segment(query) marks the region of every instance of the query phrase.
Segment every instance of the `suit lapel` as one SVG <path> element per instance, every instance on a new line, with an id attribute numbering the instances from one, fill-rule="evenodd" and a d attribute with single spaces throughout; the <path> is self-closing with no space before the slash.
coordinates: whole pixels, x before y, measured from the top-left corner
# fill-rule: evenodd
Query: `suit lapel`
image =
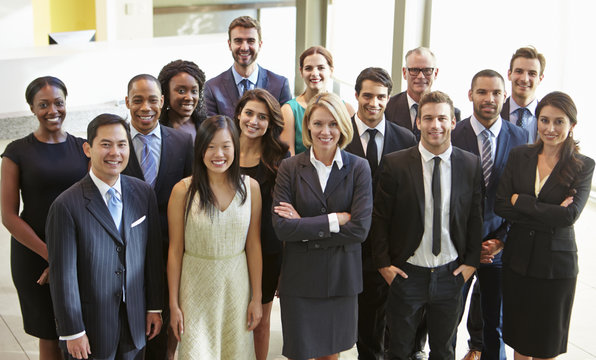
<path id="1" fill-rule="evenodd" d="M 419 212 L 420 219 L 424 222 L 425 197 L 424 192 L 424 179 L 422 169 L 422 162 L 420 153 L 417 146 L 410 149 L 411 155 L 411 162 L 408 167 L 410 168 L 411 181 L 415 189 L 415 192 L 418 200 Z"/>
<path id="2" fill-rule="evenodd" d="M 510 152 L 510 141 L 511 135 L 509 132 L 509 127 L 505 125 L 507 121 L 503 120 L 501 130 L 496 140 L 496 148 L 495 159 L 491 176 L 490 186 L 497 185 L 494 180 L 495 175 L 502 173 L 502 169 L 505 167 L 507 154 Z"/>
<path id="3" fill-rule="evenodd" d="M 352 120 L 352 124 L 354 132 L 354 136 L 353 136 L 352 140 L 345 149 L 347 151 L 353 154 L 363 158 L 366 158 L 358 130 L 353 115 Z"/>
<path id="4" fill-rule="evenodd" d="M 135 149 L 134 148 L 134 143 L 132 143 L 128 164 L 124 172 L 125 174 L 136 177 L 143 180 L 144 182 L 144 175 L 141 168 L 140 164 L 137 158 Z"/>
<path id="5" fill-rule="evenodd" d="M 298 173 L 301 178 L 306 182 L 311 189 L 312 193 L 316 195 L 323 204 L 325 201 L 316 170 L 310 162 L 310 150 L 308 149 L 306 151 L 296 156 L 301 156 L 299 163 L 300 168 L 298 169 Z"/>
<path id="6" fill-rule="evenodd" d="M 348 174 L 350 171 L 350 166 L 353 166 L 350 162 L 349 156 L 342 150 L 341 153 L 343 164 L 343 166 L 340 170 L 335 162 L 333 166 L 328 180 L 326 186 L 324 194 L 326 199 L 328 198 Z"/>
<path id="7" fill-rule="evenodd" d="M 477 137 L 472 126 L 470 122 L 472 118 L 468 118 L 469 121 L 462 123 L 463 129 L 463 138 L 466 146 L 462 148 L 469 149 L 473 153 L 478 156 L 480 156 Z"/>
<path id="8" fill-rule="evenodd" d="M 137 204 L 137 198 L 135 192 L 135 188 L 130 184 L 129 180 L 125 176 L 121 176 L 121 184 L 123 200 L 123 210 L 122 223 L 124 238 L 127 242 L 130 237 L 131 224 L 136 220 L 135 216 L 137 212 L 138 205 Z"/>
<path id="9" fill-rule="evenodd" d="M 467 163 L 464 163 L 457 148 L 453 147 L 451 158 L 451 182 L 450 205 L 450 216 L 449 223 L 452 224 L 456 212 L 454 211 L 456 202 L 460 196 L 460 193 L 462 188 L 460 185 L 459 187 L 461 175 L 465 173 L 470 171 L 466 167 Z"/>
<path id="10" fill-rule="evenodd" d="M 561 169 L 561 161 L 558 161 L 548 178 L 544 184 L 538 195 L 538 198 L 542 198 L 541 199 L 551 191 L 554 190 L 559 183 L 560 182 L 556 179 Z M 534 168 L 535 171 L 537 164 L 537 154 L 536 156 L 536 165 Z M 535 180 L 534 182 L 531 184 L 535 184 Z"/>
<path id="11" fill-rule="evenodd" d="M 399 121 L 398 125 L 400 125 L 407 128 L 408 130 L 412 131 L 412 125 L 410 112 L 410 108 L 408 103 L 407 94 L 406 92 L 403 92 L 403 96 L 399 99 L 399 103 L 400 103 L 399 107 L 402 111 L 398 119 Z"/>
<path id="12" fill-rule="evenodd" d="M 257 65 L 258 67 L 258 73 L 257 84 L 254 86 L 257 88 L 261 88 L 266 89 L 268 84 L 268 79 L 266 70 Z"/>
<path id="13" fill-rule="evenodd" d="M 155 190 L 156 194 L 160 188 L 162 184 L 164 175 L 168 173 L 167 170 L 169 163 L 164 155 L 168 153 L 167 151 L 170 133 L 165 127 L 159 124 L 161 133 L 161 146 L 160 159 L 160 163 L 156 178 L 154 190 Z"/>
<path id="14" fill-rule="evenodd" d="M 122 243 L 124 242 L 105 203 L 98 189 L 93 182 L 93 181 L 88 174 L 82 181 L 83 196 L 87 199 L 86 208 L 91 214 L 117 242 Z"/>
<path id="15" fill-rule="evenodd" d="M 224 87 L 228 96 L 228 98 L 232 101 L 228 101 L 232 104 L 236 104 L 238 102 L 239 98 L 238 88 L 237 88 L 232 71 L 231 67 L 226 74 L 228 78 L 227 81 L 224 81 Z"/>
<path id="16" fill-rule="evenodd" d="M 387 153 L 391 152 L 390 149 L 394 149 L 398 148 L 400 144 L 398 142 L 397 138 L 398 138 L 397 134 L 393 134 L 393 128 L 388 124 L 390 123 L 386 120 L 382 120 L 385 121 L 385 127 L 384 142 L 382 152 L 382 156 L 387 154 Z"/>

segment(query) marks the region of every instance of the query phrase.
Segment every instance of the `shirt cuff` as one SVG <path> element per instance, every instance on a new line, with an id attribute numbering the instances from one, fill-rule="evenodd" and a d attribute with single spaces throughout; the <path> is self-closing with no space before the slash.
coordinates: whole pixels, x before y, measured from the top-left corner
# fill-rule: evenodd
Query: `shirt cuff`
<path id="1" fill-rule="evenodd" d="M 329 231 L 332 233 L 338 233 L 340 230 L 339 219 L 338 221 L 337 213 L 332 213 L 328 214 L 329 227 Z"/>
<path id="2" fill-rule="evenodd" d="M 157 313 L 161 314 L 162 312 L 162 310 L 147 310 L 148 313 Z"/>
<path id="3" fill-rule="evenodd" d="M 74 340 L 79 338 L 86 334 L 86 331 L 82 331 L 82 332 L 72 335 L 65 336 L 61 336 L 60 335 L 59 340 L 67 341 L 70 340 Z"/>

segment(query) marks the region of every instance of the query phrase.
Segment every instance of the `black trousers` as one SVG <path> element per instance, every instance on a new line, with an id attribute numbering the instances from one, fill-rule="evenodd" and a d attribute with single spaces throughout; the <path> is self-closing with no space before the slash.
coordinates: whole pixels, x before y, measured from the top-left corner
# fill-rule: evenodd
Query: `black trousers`
<path id="1" fill-rule="evenodd" d="M 407 263 L 401 268 L 408 276 L 407 280 L 397 275 L 390 287 L 387 306 L 387 311 L 390 336 L 389 358 L 393 360 L 408 360 L 414 346 L 415 334 L 425 314 L 420 310 L 425 308 L 430 348 L 429 360 L 454 360 L 454 352 L 452 341 L 457 329 L 461 311 L 462 291 L 464 280 L 462 275 L 454 276 L 452 273 L 459 264 L 455 261 L 437 268 L 427 268 L 415 266 Z"/>

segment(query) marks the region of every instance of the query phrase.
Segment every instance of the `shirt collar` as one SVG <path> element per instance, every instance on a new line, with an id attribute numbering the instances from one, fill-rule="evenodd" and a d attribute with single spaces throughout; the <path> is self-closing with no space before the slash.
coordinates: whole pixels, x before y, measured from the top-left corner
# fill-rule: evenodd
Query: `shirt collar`
<path id="1" fill-rule="evenodd" d="M 435 156 L 439 156 L 443 161 L 448 162 L 450 161 L 450 157 L 452 152 L 452 145 L 449 146 L 447 150 L 442 153 L 438 155 L 436 155 L 427 150 L 422 144 L 422 142 L 420 142 L 418 146 L 419 151 L 424 162 L 428 162 L 432 160 Z"/>
<path id="2" fill-rule="evenodd" d="M 411 109 L 414 104 L 418 104 L 406 91 L 407 98 L 408 102 L 408 109 Z"/>
<path id="3" fill-rule="evenodd" d="M 93 182 L 96 186 L 100 192 L 101 195 L 105 202 L 106 194 L 110 188 L 114 188 L 121 199 L 122 199 L 121 184 L 121 179 L 120 174 L 115 184 L 111 187 L 107 184 L 96 176 L 93 171 L 92 167 L 89 172 L 89 174 Z"/>
<path id="4" fill-rule="evenodd" d="M 159 139 L 161 140 L 161 130 L 160 126 L 161 126 L 158 122 L 158 125 L 146 136 L 151 135 L 153 135 Z M 137 134 L 142 134 L 134 128 L 135 127 L 131 125 L 130 127 L 130 131 L 131 137 L 133 140 L 135 138 Z"/>
<path id="5" fill-rule="evenodd" d="M 256 86 L 258 78 L 259 68 L 257 64 L 256 68 L 247 79 L 248 79 L 250 83 Z M 235 83 L 238 86 L 243 79 L 244 79 L 236 70 L 234 66 L 232 66 L 232 71 Z"/>
<path id="6" fill-rule="evenodd" d="M 535 117 L 535 112 L 538 102 L 537 98 L 535 99 L 527 105 L 526 107 Z M 510 97 L 510 114 L 513 114 L 517 109 L 521 107 L 521 106 L 517 104 L 513 98 L 514 97 Z"/>
<path id="7" fill-rule="evenodd" d="M 332 166 L 334 162 L 337 163 L 338 169 L 341 169 L 343 166 L 343 160 L 341 155 L 341 151 L 339 147 L 337 147 L 335 153 L 331 166 Z M 315 157 L 314 151 L 312 145 L 310 148 L 310 162 L 314 165 L 312 166 L 316 166 L 316 163 L 322 164 L 323 166 L 327 167 L 327 166 L 317 159 Z"/>
<path id="8" fill-rule="evenodd" d="M 359 136 L 362 136 L 370 127 L 366 124 L 359 118 L 357 112 L 354 116 L 355 121 Z M 386 127 L 384 114 L 383 117 L 381 121 L 373 128 L 375 129 L 384 136 L 385 134 L 385 129 Z"/>
<path id="9" fill-rule="evenodd" d="M 477 136 L 478 136 L 486 129 L 472 113 L 472 115 L 470 121 L 470 123 L 476 135 Z M 502 125 L 502 118 L 501 119 L 500 115 L 493 125 L 489 128 L 488 129 L 491 134 L 492 133 L 495 138 L 499 135 Z"/>

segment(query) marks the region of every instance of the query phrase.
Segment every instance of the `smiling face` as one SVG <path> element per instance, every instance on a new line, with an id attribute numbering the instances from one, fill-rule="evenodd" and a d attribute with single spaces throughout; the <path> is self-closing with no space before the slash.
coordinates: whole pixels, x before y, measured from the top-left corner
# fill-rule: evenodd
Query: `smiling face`
<path id="1" fill-rule="evenodd" d="M 383 118 L 383 116 L 388 99 L 388 88 L 382 84 L 371 80 L 363 80 L 360 94 L 356 94 L 356 98 L 358 102 L 358 108 L 357 113 L 359 118 L 370 127 L 373 128 L 378 125 Z"/>
<path id="2" fill-rule="evenodd" d="M 305 57 L 301 71 L 301 75 L 307 87 L 316 93 L 327 90 L 327 81 L 331 79 L 332 73 L 332 69 L 323 55 L 316 53 Z"/>
<path id="3" fill-rule="evenodd" d="M 169 82 L 169 101 L 170 111 L 182 122 L 189 119 L 194 111 L 198 104 L 200 88 L 197 80 L 186 72 L 180 72 L 171 78 Z"/>
<path id="4" fill-rule="evenodd" d="M 115 183 L 119 175 L 125 168 L 128 162 L 129 154 L 129 148 L 127 132 L 121 123 L 105 125 L 99 127 L 91 145 L 87 141 L 83 146 L 84 153 L 90 158 L 92 171 L 101 180 L 111 186 Z"/>
<path id="5" fill-rule="evenodd" d="M 508 78 L 512 84 L 512 96 L 518 105 L 525 106 L 536 98 L 535 93 L 537 88 L 544 76 L 540 75 L 541 69 L 539 59 L 532 59 L 521 57 L 517 57 L 512 64 L 512 69 L 508 70 Z"/>
<path id="6" fill-rule="evenodd" d="M 143 134 L 149 134 L 157 125 L 163 103 L 163 97 L 159 88 L 155 81 L 144 79 L 139 79 L 133 83 L 128 95 L 125 99 L 127 107 L 130 111 L 131 117 L 131 124 L 136 130 Z"/>
<path id="7" fill-rule="evenodd" d="M 243 67 L 248 67 L 253 64 L 256 60 L 262 44 L 257 31 L 255 28 L 248 28 L 237 26 L 230 31 L 230 39 L 228 40 L 228 44 L 236 65 Z"/>
<path id="8" fill-rule="evenodd" d="M 432 85 L 438 73 L 434 60 L 430 54 L 424 53 L 419 53 L 413 52 L 406 60 L 406 66 L 402 70 L 403 77 L 407 82 L 407 93 L 415 100 L 419 101 L 419 98 L 425 93 L 431 90 Z M 431 74 L 427 76 L 421 71 L 415 76 L 410 74 L 407 68 L 415 68 L 424 69 L 431 68 L 433 69 Z"/>
<path id="9" fill-rule="evenodd" d="M 46 131 L 51 132 L 61 131 L 61 127 L 66 115 L 65 100 L 65 96 L 62 90 L 51 85 L 46 85 L 36 93 L 33 99 L 33 104 L 29 107 L 33 113 L 37 118 L 40 124 L 40 127 Z"/>
<path id="10" fill-rule="evenodd" d="M 308 129 L 312 139 L 312 145 L 316 155 L 321 154 L 327 154 L 334 153 L 341 135 L 338 122 L 333 116 L 330 111 L 323 107 L 319 106 L 312 110 L 308 124 Z"/>
<path id="11" fill-rule="evenodd" d="M 545 147 L 560 147 L 567 138 L 570 132 L 575 127 L 571 123 L 569 117 L 560 109 L 550 105 L 545 105 L 539 113 L 537 128 L 540 138 L 543 142 Z"/>
<path id="12" fill-rule="evenodd" d="M 487 129 L 499 118 L 502 107 L 506 97 L 503 81 L 497 77 L 478 77 L 474 82 L 473 87 L 468 94 L 469 100 L 473 102 L 473 107 L 474 115 Z"/>
<path id="13" fill-rule="evenodd" d="M 239 125 L 241 132 L 241 136 L 253 139 L 259 138 L 265 134 L 269 125 L 269 114 L 267 106 L 262 102 L 254 100 L 249 100 L 243 108 L 239 116 Z"/>
<path id="14" fill-rule="evenodd" d="M 232 137 L 227 127 L 216 131 L 203 156 L 203 161 L 209 173 L 220 174 L 225 173 L 231 165 L 234 160 L 234 145 Z"/>
<path id="15" fill-rule="evenodd" d="M 421 133 L 421 142 L 424 147 L 433 154 L 438 155 L 446 151 L 451 143 L 451 132 L 455 127 L 456 122 L 455 117 L 451 117 L 451 107 L 446 103 L 425 103 L 419 110 L 419 116 L 416 120 Z"/>

